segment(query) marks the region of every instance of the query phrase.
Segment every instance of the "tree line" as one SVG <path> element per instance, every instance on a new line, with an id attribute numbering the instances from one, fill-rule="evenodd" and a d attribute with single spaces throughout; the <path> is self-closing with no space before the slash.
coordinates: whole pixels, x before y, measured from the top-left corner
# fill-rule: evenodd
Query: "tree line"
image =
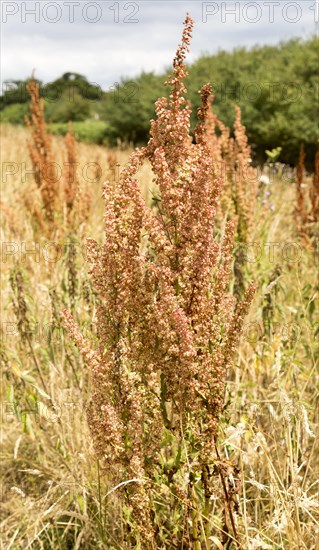
<path id="1" fill-rule="evenodd" d="M 188 97 L 193 108 L 192 123 L 194 128 L 197 108 L 200 104 L 199 90 L 203 80 L 211 83 L 215 94 L 213 108 L 218 117 L 231 128 L 235 117 L 235 105 L 240 106 L 249 141 L 252 145 L 253 158 L 260 163 L 265 160 L 265 150 L 281 146 L 280 161 L 293 165 L 297 163 L 299 150 L 302 143 L 307 154 L 306 159 L 311 167 L 318 146 L 319 94 L 318 51 L 319 39 L 315 35 L 305 40 L 297 38 L 274 45 L 256 46 L 252 49 L 238 48 L 230 52 L 220 51 L 214 55 L 203 55 L 188 67 L 190 75 L 187 79 Z M 90 83 L 84 75 L 68 72 L 53 82 L 45 84 L 39 81 L 41 94 L 44 98 L 47 121 L 57 125 L 59 133 L 67 132 L 66 123 L 70 120 L 86 124 L 93 141 L 114 145 L 118 140 L 142 144 L 146 142 L 149 134 L 149 120 L 154 117 L 154 101 L 168 92 L 163 84 L 167 77 L 167 71 L 159 75 L 152 72 L 144 72 L 132 79 L 122 79 L 106 91 L 101 89 L 97 83 Z M 0 99 L 1 120 L 16 124 L 22 123 L 28 110 L 29 97 L 26 88 L 29 79 L 22 81 L 7 81 Z M 91 132 L 94 121 L 99 124 L 99 132 Z"/>

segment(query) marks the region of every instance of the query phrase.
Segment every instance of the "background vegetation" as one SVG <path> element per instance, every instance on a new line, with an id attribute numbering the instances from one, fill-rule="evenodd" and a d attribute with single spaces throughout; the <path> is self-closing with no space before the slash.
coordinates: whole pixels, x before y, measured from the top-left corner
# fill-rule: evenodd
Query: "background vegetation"
<path id="1" fill-rule="evenodd" d="M 231 52 L 221 51 L 215 55 L 203 55 L 189 67 L 190 74 L 186 82 L 188 93 L 193 109 L 192 121 L 194 126 L 196 115 L 196 110 L 200 103 L 198 92 L 203 82 L 212 82 L 215 93 L 214 109 L 217 115 L 230 128 L 234 119 L 234 106 L 241 105 L 242 119 L 246 127 L 254 158 L 259 162 L 265 160 L 265 149 L 271 149 L 280 145 L 282 149 L 280 161 L 296 166 L 301 140 L 307 150 L 306 165 L 312 169 L 318 138 L 319 96 L 318 56 L 318 38 L 314 36 L 306 40 L 295 39 L 272 46 L 257 46 L 250 50 L 239 48 Z M 69 119 L 80 124 L 73 127 L 78 139 L 89 142 L 116 145 L 118 139 L 136 144 L 145 143 L 148 136 L 150 119 L 154 117 L 154 102 L 163 92 L 163 84 L 166 74 L 143 73 L 132 80 L 123 80 L 119 83 L 114 83 L 110 91 L 102 91 L 97 84 L 90 84 L 85 77 L 76 73 L 66 73 L 52 83 L 41 85 L 41 92 L 46 104 L 46 117 L 55 133 L 66 134 Z M 1 121 L 21 125 L 28 108 L 28 97 L 25 81 L 11 81 L 0 99 Z"/>

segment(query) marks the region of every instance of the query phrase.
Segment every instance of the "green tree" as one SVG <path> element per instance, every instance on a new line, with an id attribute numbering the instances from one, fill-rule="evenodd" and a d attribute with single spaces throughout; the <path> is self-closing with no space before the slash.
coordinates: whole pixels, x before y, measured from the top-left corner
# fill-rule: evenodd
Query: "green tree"
<path id="1" fill-rule="evenodd" d="M 70 96 L 66 90 L 58 102 L 46 102 L 46 119 L 51 122 L 85 121 L 84 120 L 90 117 L 90 105 L 88 101 L 84 99 L 77 93 L 75 93 Z"/>
<path id="2" fill-rule="evenodd" d="M 158 96 L 162 94 L 163 85 L 162 78 L 154 75 L 154 73 L 142 73 L 139 77 L 133 80 L 122 80 L 121 83 L 115 85 L 113 90 L 107 94 L 104 103 L 103 117 L 109 125 L 108 137 L 112 144 L 119 138 L 126 141 L 132 141 L 136 143 L 144 142 L 147 137 L 149 129 L 149 120 L 155 116 L 154 103 Z"/>

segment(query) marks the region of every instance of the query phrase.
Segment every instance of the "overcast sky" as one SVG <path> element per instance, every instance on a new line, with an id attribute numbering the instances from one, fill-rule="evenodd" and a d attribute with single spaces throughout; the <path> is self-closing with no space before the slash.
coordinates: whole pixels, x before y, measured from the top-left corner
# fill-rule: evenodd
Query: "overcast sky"
<path id="1" fill-rule="evenodd" d="M 235 47 L 278 42 L 296 36 L 308 37 L 318 30 L 319 0 L 300 0 L 296 2 L 288 0 L 222 1 L 202 2 L 197 0 L 125 1 L 119 2 L 106 0 L 91 2 L 83 0 L 75 1 L 1 1 L 1 81 L 8 79 L 26 79 L 36 68 L 36 77 L 45 82 L 52 81 L 67 71 L 83 73 L 90 82 L 95 82 L 107 89 L 122 76 L 133 78 L 143 70 L 159 72 L 170 65 L 180 38 L 185 14 L 187 10 L 195 21 L 195 25 L 191 50 L 188 60 L 192 62 L 203 53 L 213 53 L 221 49 L 231 50 Z"/>

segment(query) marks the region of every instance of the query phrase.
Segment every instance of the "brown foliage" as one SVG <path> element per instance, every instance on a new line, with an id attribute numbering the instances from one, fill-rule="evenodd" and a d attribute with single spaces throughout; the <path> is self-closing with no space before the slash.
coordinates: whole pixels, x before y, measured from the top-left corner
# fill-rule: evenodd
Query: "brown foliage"
<path id="1" fill-rule="evenodd" d="M 312 187 L 310 192 L 310 196 L 312 209 L 312 214 L 311 212 L 312 219 L 315 223 L 319 223 L 319 148 L 316 153 L 314 171 L 312 183 Z"/>
<path id="2" fill-rule="evenodd" d="M 298 163 L 296 169 L 296 186 L 297 200 L 295 210 L 295 216 L 299 232 L 302 232 L 304 224 L 307 222 L 306 204 L 305 193 L 303 186 L 304 185 L 305 163 L 305 154 L 304 147 L 305 146 L 301 145 L 299 155 Z"/>
<path id="3" fill-rule="evenodd" d="M 30 110 L 31 118 L 26 117 L 26 123 L 31 133 L 31 139 L 27 141 L 28 148 L 34 172 L 34 179 L 40 191 L 44 210 L 44 216 L 51 228 L 55 225 L 54 223 L 56 211 L 59 205 L 60 192 L 59 185 L 59 180 L 56 173 L 55 166 L 51 135 L 48 133 L 44 117 L 44 104 L 43 100 L 39 95 L 39 85 L 32 79 L 27 86 L 28 91 L 31 97 Z"/>
<path id="4" fill-rule="evenodd" d="M 91 191 L 81 189 L 78 175 L 77 166 L 76 140 L 72 129 L 72 125 L 70 121 L 68 132 L 64 140 L 65 148 L 62 176 L 63 187 L 60 183 L 60 167 L 54 156 L 52 144 L 52 135 L 48 132 L 44 116 L 44 102 L 40 97 L 38 84 L 32 78 L 27 87 L 31 97 L 30 109 L 31 120 L 26 116 L 26 123 L 31 132 L 31 138 L 27 143 L 34 173 L 34 178 L 41 195 L 41 207 L 35 198 L 25 194 L 24 201 L 27 207 L 32 214 L 33 219 L 37 221 L 38 227 L 46 233 L 51 234 L 55 231 L 64 232 L 62 231 L 74 232 L 80 224 L 88 218 L 92 200 Z"/>

